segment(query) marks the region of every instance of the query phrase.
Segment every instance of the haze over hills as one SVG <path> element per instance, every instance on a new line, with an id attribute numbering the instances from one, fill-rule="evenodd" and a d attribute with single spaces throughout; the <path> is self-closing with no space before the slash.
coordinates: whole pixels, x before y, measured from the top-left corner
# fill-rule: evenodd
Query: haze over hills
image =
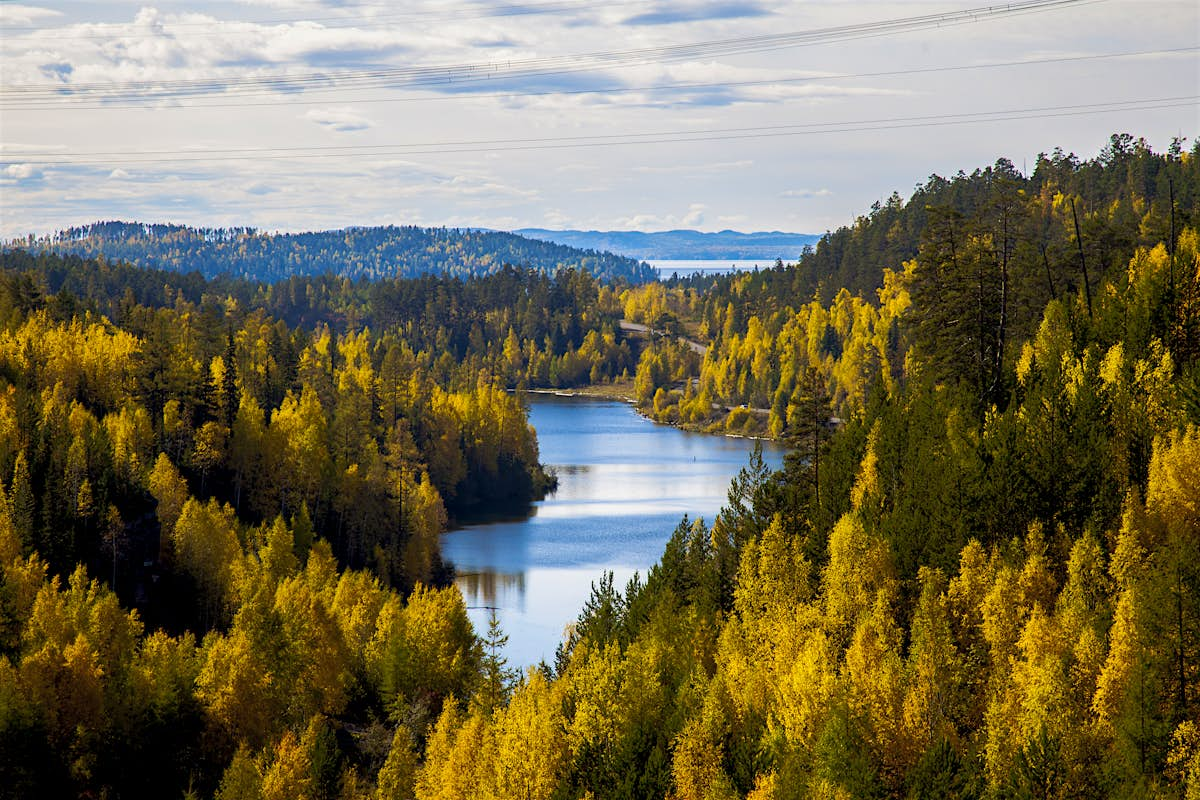
<path id="1" fill-rule="evenodd" d="M 272 282 L 294 276 L 333 274 L 341 277 L 378 279 L 438 273 L 464 277 L 493 274 L 508 264 L 552 273 L 562 268 L 581 268 L 604 280 L 621 279 L 636 283 L 654 279 L 654 270 L 632 258 L 604 252 L 589 251 L 505 232 L 407 226 L 359 227 L 317 232 L 273 234 L 249 228 L 196 228 L 180 225 L 111 221 L 69 228 L 47 237 L 18 240 L 9 244 L 34 251 L 46 250 L 65 255 L 128 261 L 138 266 L 184 272 L 197 271 L 209 278 L 224 275 Z"/>
<path id="2" fill-rule="evenodd" d="M 693 230 L 674 230 L 657 232 L 554 230 L 527 228 L 514 231 L 518 235 L 579 248 L 606 251 L 638 259 L 687 260 L 754 259 L 795 261 L 806 246 L 812 246 L 821 239 L 820 235 L 773 231 L 744 233 L 730 230 L 710 233 Z"/>

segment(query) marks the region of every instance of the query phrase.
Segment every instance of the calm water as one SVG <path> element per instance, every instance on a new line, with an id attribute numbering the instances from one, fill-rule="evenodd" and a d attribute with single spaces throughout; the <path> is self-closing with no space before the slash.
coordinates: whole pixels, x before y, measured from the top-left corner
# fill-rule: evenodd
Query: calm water
<path id="1" fill-rule="evenodd" d="M 730 480 L 747 462 L 753 441 L 692 433 L 649 422 L 624 403 L 583 398 L 530 395 L 530 421 L 537 431 L 542 462 L 556 470 L 560 482 L 555 494 L 536 504 L 530 517 L 465 526 L 442 536 L 443 555 L 457 566 L 459 586 L 469 606 L 495 606 L 509 640 L 507 655 L 511 665 L 524 666 L 544 659 L 551 663 L 565 625 L 574 620 L 603 571 L 612 570 L 618 587 L 659 560 L 664 545 L 683 514 L 711 521 L 725 500 Z M 785 450 L 764 441 L 764 460 L 778 468 Z M 485 631 L 489 611 L 477 608 L 470 612 L 479 633 Z"/>
<path id="2" fill-rule="evenodd" d="M 765 269 L 773 267 L 775 263 L 775 258 L 755 260 L 648 260 L 647 263 L 657 270 L 660 278 L 665 279 L 677 272 L 682 278 L 697 273 L 705 275 L 722 274 L 735 271 L 747 271 L 755 269 Z M 783 260 L 788 263 L 788 258 Z"/>

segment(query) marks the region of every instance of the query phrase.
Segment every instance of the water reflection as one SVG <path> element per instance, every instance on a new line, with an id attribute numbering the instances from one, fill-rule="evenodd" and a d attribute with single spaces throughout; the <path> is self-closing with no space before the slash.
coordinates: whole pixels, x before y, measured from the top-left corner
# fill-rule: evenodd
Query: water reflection
<path id="1" fill-rule="evenodd" d="M 514 666 L 551 661 L 565 626 L 574 620 L 603 571 L 612 570 L 616 586 L 623 586 L 637 571 L 643 575 L 659 559 L 665 542 L 684 514 L 711 520 L 725 500 L 730 479 L 746 464 L 753 441 L 689 433 L 648 422 L 623 403 L 538 395 L 530 399 L 530 422 L 537 428 L 542 461 L 556 469 L 560 484 L 555 494 L 534 505 L 528 517 L 475 521 L 443 537 L 443 552 L 458 568 L 458 582 L 478 630 L 486 629 L 487 606 L 496 607 L 509 640 L 507 656 Z M 774 467 L 782 461 L 783 449 L 767 444 L 763 458 Z"/>
<path id="2" fill-rule="evenodd" d="M 469 572 L 465 573 L 460 571 L 456 577 L 456 582 L 470 606 L 511 607 L 524 612 L 525 580 L 525 573 L 477 572 Z"/>

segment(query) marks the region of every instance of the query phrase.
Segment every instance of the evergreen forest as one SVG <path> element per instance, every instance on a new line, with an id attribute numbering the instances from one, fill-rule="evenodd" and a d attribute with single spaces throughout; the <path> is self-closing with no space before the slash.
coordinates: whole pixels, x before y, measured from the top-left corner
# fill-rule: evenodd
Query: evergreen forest
<path id="1" fill-rule="evenodd" d="M 549 272 L 566 267 L 581 269 L 603 278 L 645 281 L 653 279 L 654 271 L 637 260 L 590 249 L 583 250 L 503 232 L 484 230 L 385 226 L 302 233 L 269 233 L 250 228 L 195 228 L 179 225 L 109 221 L 68 228 L 48 237 L 27 237 L 13 244 L 33 250 L 48 250 L 62 254 L 129 262 L 143 267 L 186 272 L 197 271 L 208 277 L 227 275 L 265 281 L 276 281 L 298 275 L 333 275 L 352 278 L 415 277 L 430 273 L 462 276 L 487 275 L 510 263 Z"/>
<path id="2" fill-rule="evenodd" d="M 183 232 L 168 262 L 142 262 L 144 251 L 90 250 L 107 225 L 75 231 L 80 250 L 47 245 L 0 253 L 0 797 L 79 797 L 774 800 L 810 798 L 1200 798 L 1200 146 L 1158 152 L 1123 133 L 1090 160 L 1054 151 L 1025 176 L 1009 162 L 930 181 L 828 235 L 795 264 L 746 274 L 643 283 L 644 276 L 558 262 L 552 271 L 517 257 L 476 274 L 397 275 L 364 256 L 352 272 L 307 262 L 305 246 L 270 249 L 262 269 L 228 266 L 258 244 L 257 233 Z M 499 626 L 475 631 L 437 542 L 449 521 L 474 509 L 523 508 L 552 489 L 522 404 L 525 390 L 578 388 L 628 397 L 660 423 L 785 440 L 792 450 L 778 472 L 751 458 L 715 521 L 681 519 L 655 567 L 622 587 L 601 575 L 553 660 L 518 674 L 504 662 Z"/>

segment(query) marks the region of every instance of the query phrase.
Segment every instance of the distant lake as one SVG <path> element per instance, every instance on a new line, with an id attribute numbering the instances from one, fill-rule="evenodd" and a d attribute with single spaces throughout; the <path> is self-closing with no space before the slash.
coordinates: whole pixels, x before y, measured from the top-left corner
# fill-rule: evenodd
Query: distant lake
<path id="1" fill-rule="evenodd" d="M 621 589 L 636 571 L 642 575 L 661 558 L 663 547 L 684 514 L 711 522 L 725 501 L 730 481 L 747 462 L 754 445 L 751 440 L 693 433 L 649 422 L 625 403 L 585 398 L 529 395 L 530 421 L 537 431 L 542 462 L 556 471 L 560 480 L 556 493 L 535 504 L 529 517 L 466 525 L 442 536 L 442 555 L 456 565 L 459 585 L 478 633 L 486 632 L 489 612 L 481 606 L 495 606 L 509 640 L 507 654 L 510 665 L 522 667 L 544 659 L 551 664 L 565 625 L 574 621 L 603 572 L 611 569 Z M 777 469 L 786 449 L 764 441 L 764 460 Z"/>
<path id="2" fill-rule="evenodd" d="M 657 270 L 661 279 L 669 278 L 676 273 L 681 277 L 689 276 L 697 272 L 706 275 L 723 274 L 736 271 L 747 271 L 755 269 L 765 269 L 773 267 L 776 259 L 744 260 L 647 260 L 647 263 Z M 784 262 L 790 263 L 785 257 Z M 797 260 L 793 258 L 791 262 Z"/>

